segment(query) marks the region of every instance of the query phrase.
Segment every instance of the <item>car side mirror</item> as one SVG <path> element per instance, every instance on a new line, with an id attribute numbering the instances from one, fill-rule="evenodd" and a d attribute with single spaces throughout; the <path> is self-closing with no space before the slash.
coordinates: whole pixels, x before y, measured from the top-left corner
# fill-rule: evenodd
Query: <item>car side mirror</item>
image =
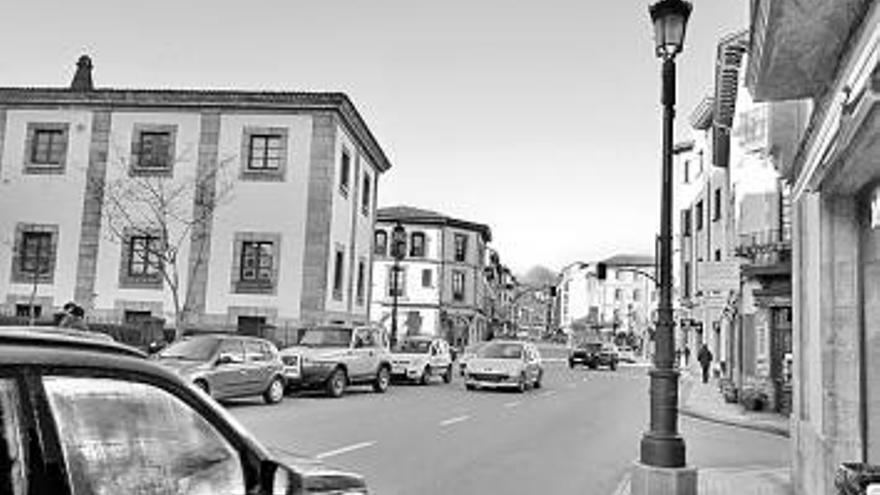
<path id="1" fill-rule="evenodd" d="M 261 471 L 262 485 L 266 487 L 271 487 L 270 494 L 275 495 L 281 495 L 301 493 L 303 482 L 302 477 L 295 471 L 284 465 L 272 460 L 264 460 L 261 465 Z"/>
<path id="2" fill-rule="evenodd" d="M 235 361 L 232 355 L 227 353 L 221 353 L 218 357 L 216 363 L 218 365 L 222 365 L 234 363 Z"/>

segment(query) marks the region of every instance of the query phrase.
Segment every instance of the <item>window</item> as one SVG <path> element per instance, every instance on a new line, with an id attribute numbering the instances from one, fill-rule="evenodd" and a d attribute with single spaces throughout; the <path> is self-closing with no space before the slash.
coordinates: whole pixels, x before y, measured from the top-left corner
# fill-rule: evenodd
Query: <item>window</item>
<path id="1" fill-rule="evenodd" d="M 452 297 L 454 301 L 465 301 L 465 272 L 458 270 L 452 270 Z"/>
<path id="2" fill-rule="evenodd" d="M 622 301 L 623 299 L 623 290 L 618 288 L 619 289 L 615 289 L 615 293 L 614 294 L 615 301 Z"/>
<path id="3" fill-rule="evenodd" d="M 715 261 L 721 261 L 722 254 L 720 249 L 717 249 L 716 248 L 714 257 Z"/>
<path id="4" fill-rule="evenodd" d="M 454 234 L 454 260 L 458 262 L 465 262 L 467 258 L 467 236 L 464 234 Z"/>
<path id="5" fill-rule="evenodd" d="M 406 267 L 398 267 L 390 266 L 388 269 L 388 278 L 387 276 L 388 283 L 387 292 L 390 298 L 396 294 L 399 297 L 404 297 L 406 293 Z"/>
<path id="6" fill-rule="evenodd" d="M 248 181 L 284 181 L 287 166 L 288 148 L 288 127 L 270 127 L 248 126 L 243 128 L 241 148 L 241 179 Z"/>
<path id="7" fill-rule="evenodd" d="M 641 299 L 641 291 L 638 289 L 634 289 L 633 292 L 632 297 L 633 301 L 640 301 Z"/>
<path id="8" fill-rule="evenodd" d="M 204 417 L 182 400 L 169 392 L 148 384 L 109 378 L 48 376 L 43 379 L 49 404 L 56 421 L 60 441 L 66 460 L 73 493 L 118 493 L 241 494 L 246 492 L 241 460 L 237 451 Z"/>
<path id="9" fill-rule="evenodd" d="M 615 276 L 617 281 L 624 281 L 625 279 L 625 272 L 622 270 L 619 269 L 615 271 Z"/>
<path id="10" fill-rule="evenodd" d="M 123 321 L 127 324 L 137 325 L 147 323 L 152 320 L 152 314 L 150 311 L 130 310 L 124 310 L 123 317 Z"/>
<path id="11" fill-rule="evenodd" d="M 128 265 L 128 274 L 135 277 L 139 276 L 146 277 L 154 276 L 159 274 L 159 256 L 157 252 L 159 248 L 159 237 L 148 235 L 139 235 L 130 237 L 129 243 L 130 257 Z"/>
<path id="12" fill-rule="evenodd" d="M 363 178 L 363 182 L 361 200 L 361 210 L 363 215 L 369 216 L 370 212 L 371 202 L 371 188 L 372 184 L 371 180 L 370 175 L 365 172 Z"/>
<path id="13" fill-rule="evenodd" d="M 696 204 L 695 216 L 696 230 L 700 231 L 703 227 L 703 201 L 701 200 Z"/>
<path id="14" fill-rule="evenodd" d="M 686 184 L 690 183 L 690 160 L 684 160 L 683 173 L 683 180 L 684 184 Z"/>
<path id="15" fill-rule="evenodd" d="M 235 339 L 223 339 L 220 345 L 219 354 L 222 354 L 228 357 L 232 363 L 244 363 L 245 359 L 244 348 L 241 340 Z M 264 321 L 261 322 L 257 316 L 258 320 L 250 319 L 251 325 L 255 322 L 260 323 L 264 323 Z M 243 317 L 239 317 L 239 329 L 243 326 L 241 321 Z"/>
<path id="16" fill-rule="evenodd" d="M 333 287 L 332 296 L 334 300 L 341 301 L 343 297 L 344 269 L 344 256 L 345 248 L 337 245 L 334 260 Z"/>
<path id="17" fill-rule="evenodd" d="M 717 221 L 721 219 L 721 209 L 722 197 L 720 188 L 716 188 L 714 192 L 713 218 L 713 221 Z"/>
<path id="18" fill-rule="evenodd" d="M 382 230 L 377 230 L 374 234 L 374 255 L 387 256 L 387 246 L 388 236 L 386 232 Z"/>
<path id="19" fill-rule="evenodd" d="M 0 434 L 0 475 L 0 493 L 15 495 L 23 495 L 28 493 L 27 458 L 25 454 L 25 444 L 21 435 L 22 427 L 21 398 L 14 379 L 0 379 Z"/>
<path id="20" fill-rule="evenodd" d="M 685 298 L 691 298 L 691 265 L 689 261 L 685 261 L 683 264 L 683 290 Z"/>
<path id="21" fill-rule="evenodd" d="M 342 195 L 348 197 L 351 165 L 351 159 L 348 150 L 343 149 L 341 158 L 340 171 L 340 176 L 339 189 Z"/>
<path id="22" fill-rule="evenodd" d="M 358 263 L 356 294 L 356 303 L 360 306 L 364 304 L 365 300 L 365 285 L 366 281 L 365 262 L 362 258 Z"/>
<path id="23" fill-rule="evenodd" d="M 33 317 L 36 319 L 40 318 L 42 313 L 42 305 L 36 305 L 31 306 L 27 304 L 15 304 L 15 313 L 16 317 L 23 318 L 29 318 L 31 315 L 31 307 L 33 310 Z"/>
<path id="24" fill-rule="evenodd" d="M 139 138 L 139 153 L 137 157 L 137 163 L 138 167 L 147 168 L 168 168 L 171 164 L 171 134 L 167 132 L 141 132 Z"/>
<path id="25" fill-rule="evenodd" d="M 415 232 L 411 234 L 410 255 L 412 257 L 425 257 L 425 234 L 422 232 Z"/>
<path id="26" fill-rule="evenodd" d="M 247 167 L 249 170 L 264 171 L 277 171 L 281 166 L 284 148 L 283 143 L 283 136 L 276 134 L 253 134 L 249 136 L 248 159 Z"/>
<path id="27" fill-rule="evenodd" d="M 33 174 L 46 173 L 62 173 L 65 165 L 68 145 L 68 123 L 29 123 L 27 130 L 27 138 L 25 146 L 25 173 Z"/>
<path id="28" fill-rule="evenodd" d="M 271 361 L 273 358 L 273 353 L 266 343 L 257 341 L 244 340 L 245 362 L 260 362 Z"/>
<path id="29" fill-rule="evenodd" d="M 130 174 L 137 176 L 167 176 L 172 173 L 174 158 L 174 150 L 176 134 L 176 125 L 146 124 L 135 124 L 132 132 Z"/>
<path id="30" fill-rule="evenodd" d="M 422 287 L 427 288 L 432 287 L 433 283 L 433 269 L 422 269 Z"/>
<path id="31" fill-rule="evenodd" d="M 241 242 L 237 292 L 248 292 L 252 290 L 266 290 L 274 287 L 277 270 L 275 242 L 266 240 Z"/>
<path id="32" fill-rule="evenodd" d="M 688 237 L 692 235 L 691 225 L 692 221 L 692 213 L 690 209 L 682 209 L 681 228 L 681 232 L 684 237 Z"/>
<path id="33" fill-rule="evenodd" d="M 19 283 L 47 283 L 52 283 L 54 273 L 55 255 L 57 240 L 57 227 L 53 226 L 26 224 L 18 224 L 16 231 L 17 240 L 16 244 L 17 248 L 13 257 L 12 281 Z"/>

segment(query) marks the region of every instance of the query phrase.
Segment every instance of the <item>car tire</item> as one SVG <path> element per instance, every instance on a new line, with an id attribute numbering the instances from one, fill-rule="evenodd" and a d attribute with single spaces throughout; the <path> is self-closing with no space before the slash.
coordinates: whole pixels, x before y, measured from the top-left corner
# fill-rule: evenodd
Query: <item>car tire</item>
<path id="1" fill-rule="evenodd" d="M 205 380 L 200 379 L 193 382 L 196 387 L 197 387 L 204 392 L 209 396 L 211 396 L 211 392 L 210 388 L 208 384 Z"/>
<path id="2" fill-rule="evenodd" d="M 568 362 L 570 369 L 574 369 L 575 366 L 575 362 L 573 360 L 569 360 Z"/>
<path id="3" fill-rule="evenodd" d="M 348 379 L 344 369 L 340 368 L 336 368 L 327 380 L 326 383 L 326 392 L 329 397 L 338 398 L 344 394 Z"/>
<path id="4" fill-rule="evenodd" d="M 277 404 L 283 400 L 285 393 L 284 381 L 279 377 L 274 377 L 270 383 L 267 389 L 263 394 L 264 401 L 268 404 Z"/>
<path id="5" fill-rule="evenodd" d="M 472 391 L 476 390 L 476 386 L 472 384 L 466 384 L 465 386 L 466 390 L 471 391 Z"/>
<path id="6" fill-rule="evenodd" d="M 376 377 L 373 383 L 373 388 L 374 392 L 378 393 L 382 393 L 386 392 L 389 386 L 390 380 L 390 372 L 387 366 L 381 366 L 377 372 Z"/>
<path id="7" fill-rule="evenodd" d="M 430 381 L 431 375 L 432 373 L 431 368 L 428 364 L 423 370 L 423 372 L 419 380 L 419 384 L 422 385 L 428 385 Z"/>
<path id="8" fill-rule="evenodd" d="M 534 390 L 535 389 L 540 389 L 542 386 L 543 371 L 539 371 L 538 375 L 533 385 Z"/>
<path id="9" fill-rule="evenodd" d="M 451 383 L 453 377 L 453 373 L 452 366 L 451 363 L 447 368 L 442 377 L 445 384 Z"/>

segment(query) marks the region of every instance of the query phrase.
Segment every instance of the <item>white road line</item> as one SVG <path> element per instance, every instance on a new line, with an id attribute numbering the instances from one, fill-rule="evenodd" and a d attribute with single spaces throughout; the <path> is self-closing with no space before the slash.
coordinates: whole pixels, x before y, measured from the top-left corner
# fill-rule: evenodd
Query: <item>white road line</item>
<path id="1" fill-rule="evenodd" d="M 354 444 L 329 451 L 314 456 L 318 459 L 322 459 L 361 449 L 372 446 L 377 442 L 374 441 L 368 441 Z"/>
<path id="2" fill-rule="evenodd" d="M 514 402 L 509 402 L 502 405 L 507 408 L 511 408 L 516 407 L 521 404 L 521 401 L 512 401 Z"/>
<path id="3" fill-rule="evenodd" d="M 440 422 L 439 425 L 442 426 L 446 426 L 465 421 L 471 418 L 470 417 L 469 415 L 461 415 L 463 416 L 459 416 L 448 419 Z"/>

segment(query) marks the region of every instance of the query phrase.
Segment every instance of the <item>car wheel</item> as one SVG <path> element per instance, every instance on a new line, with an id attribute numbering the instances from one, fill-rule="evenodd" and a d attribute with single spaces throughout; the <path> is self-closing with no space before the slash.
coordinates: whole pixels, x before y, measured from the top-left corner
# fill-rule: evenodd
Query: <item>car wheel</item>
<path id="1" fill-rule="evenodd" d="M 568 362 L 570 369 L 574 369 L 575 366 L 575 362 L 573 360 L 569 360 Z"/>
<path id="2" fill-rule="evenodd" d="M 376 378 L 373 384 L 373 390 L 378 393 L 384 393 L 388 389 L 390 381 L 390 372 L 386 366 L 381 366 L 377 372 Z"/>
<path id="3" fill-rule="evenodd" d="M 475 390 L 476 388 L 476 386 L 472 384 L 466 384 L 465 386 L 466 390 L 471 391 Z"/>
<path id="4" fill-rule="evenodd" d="M 205 380 L 196 380 L 194 383 L 195 386 L 204 392 L 211 397 L 211 393 L 210 388 L 208 384 Z"/>
<path id="5" fill-rule="evenodd" d="M 276 377 L 270 382 L 269 386 L 263 395 L 264 401 L 268 404 L 275 404 L 281 402 L 284 396 L 284 384 L 282 378 Z"/>
<path id="6" fill-rule="evenodd" d="M 539 371 L 538 375 L 533 385 L 533 388 L 538 389 L 540 389 L 542 385 L 541 381 L 543 376 L 543 370 Z"/>
<path id="7" fill-rule="evenodd" d="M 446 383 L 451 383 L 453 376 L 452 365 L 450 364 L 447 368 L 442 377 L 445 384 Z"/>
<path id="8" fill-rule="evenodd" d="M 336 368 L 326 382 L 326 391 L 328 396 L 335 398 L 341 397 L 344 393 L 347 382 L 347 377 L 345 371 L 340 368 Z"/>
<path id="9" fill-rule="evenodd" d="M 617 369 L 617 362 L 613 361 L 610 364 L 610 368 L 613 372 L 614 371 Z"/>
<path id="10" fill-rule="evenodd" d="M 426 366 L 424 369 L 419 381 L 420 385 L 425 385 L 429 384 L 431 376 L 432 371 L 430 366 Z"/>

